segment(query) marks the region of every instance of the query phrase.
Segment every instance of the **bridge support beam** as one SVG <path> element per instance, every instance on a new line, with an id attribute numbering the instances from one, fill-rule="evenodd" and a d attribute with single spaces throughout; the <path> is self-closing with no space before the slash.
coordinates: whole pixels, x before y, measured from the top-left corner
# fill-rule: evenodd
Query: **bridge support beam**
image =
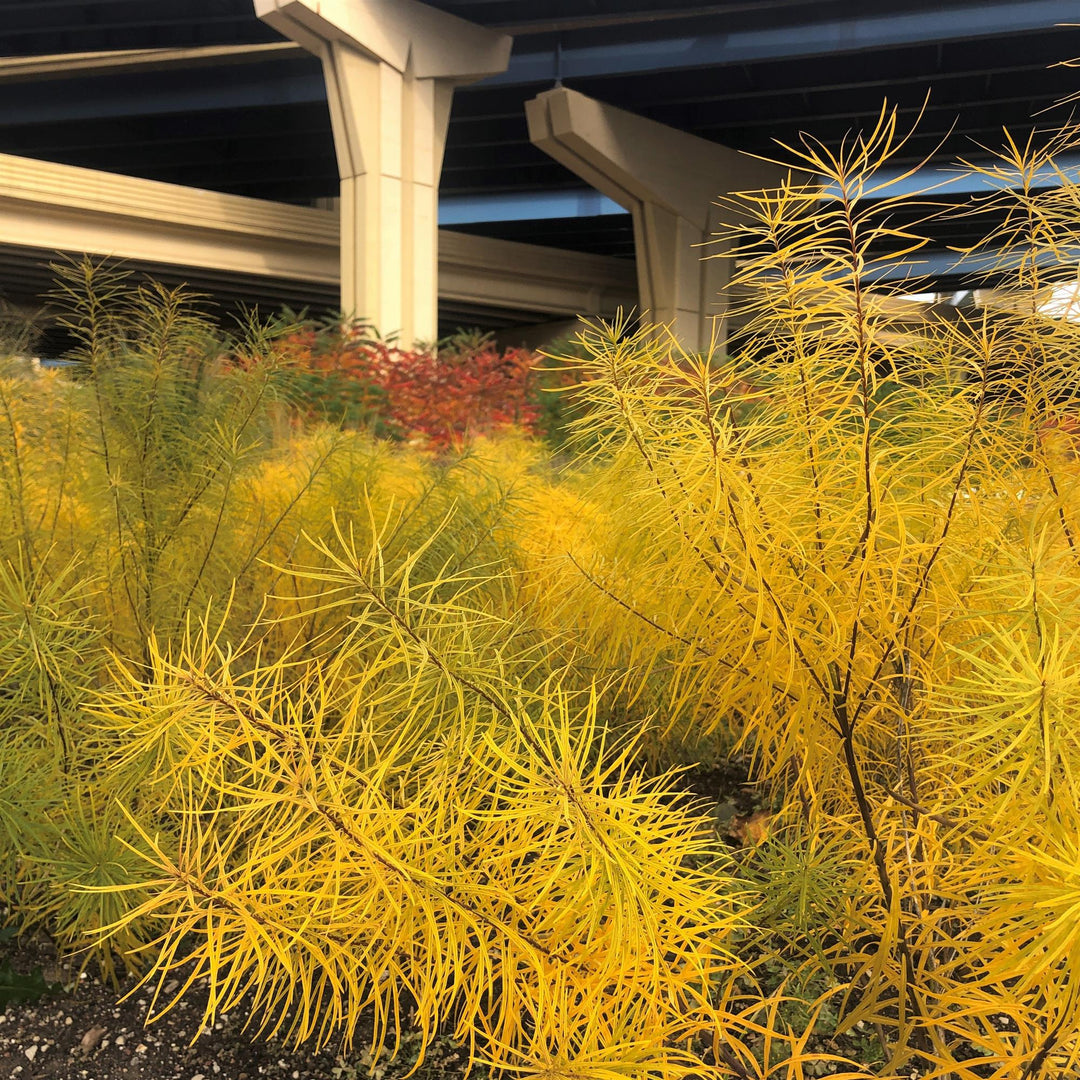
<path id="1" fill-rule="evenodd" d="M 319 56 L 323 64 L 340 177 L 341 213 L 341 304 L 344 311 L 373 324 L 384 335 L 396 334 L 401 342 L 432 341 L 437 337 L 437 210 L 439 179 L 454 87 L 506 69 L 512 39 L 448 15 L 415 0 L 255 0 L 256 14 L 271 26 Z"/>
<path id="2" fill-rule="evenodd" d="M 720 214 L 713 201 L 723 193 L 778 185 L 782 177 L 781 168 L 743 156 L 733 150 L 602 103 L 567 88 L 559 87 L 540 94 L 526 105 L 531 142 L 632 214 L 641 305 L 650 321 L 670 326 L 684 348 L 700 352 L 723 340 L 723 293 L 731 273 L 728 259 L 707 257 L 725 254 L 726 246 L 714 238 Z"/>

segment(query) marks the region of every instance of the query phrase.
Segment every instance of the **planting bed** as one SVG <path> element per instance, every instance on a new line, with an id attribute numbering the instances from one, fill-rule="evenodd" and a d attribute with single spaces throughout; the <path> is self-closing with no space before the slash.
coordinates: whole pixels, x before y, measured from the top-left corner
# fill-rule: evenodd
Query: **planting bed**
<path id="1" fill-rule="evenodd" d="M 1076 269 L 1042 257 L 1073 250 L 1080 190 L 1013 191 L 1003 179 L 1066 174 L 1053 155 L 1080 145 L 1074 129 L 1046 151 L 1006 146 L 999 165 L 970 166 L 997 221 L 986 238 L 1004 260 L 993 303 L 943 320 L 909 321 L 910 280 L 868 289 L 867 266 L 932 244 L 898 219 L 874 174 L 910 142 L 886 109 L 873 130 L 830 152 L 808 138 L 794 168 L 826 177 L 843 198 L 787 187 L 733 204 L 748 221 L 732 283 L 739 356 L 686 356 L 657 330 L 620 321 L 586 329 L 551 383 L 573 382 L 565 411 L 541 409 L 529 365 L 480 341 L 416 355 L 337 325 L 289 334 L 277 324 L 224 336 L 183 292 L 141 285 L 89 261 L 58 268 L 58 298 L 79 344 L 70 370 L 44 372 L 0 355 L 0 916 L 0 1078 L 457 1077 L 468 1064 L 449 1027 L 502 1076 L 586 1080 L 800 1080 L 828 1074 L 850 1080 L 1047 1080 L 1080 1076 L 1080 847 L 1080 440 L 1080 323 L 1046 307 Z M 152 994 L 129 981 L 118 999 L 106 976 L 123 957 L 164 983 L 159 1023 Z M 345 1032 L 358 1050 L 310 1052 L 313 1041 Z M 666 773 L 668 763 L 722 760 L 739 752 L 747 761 Z M 91 977 L 75 978 L 57 960 L 79 950 Z M 274 1029 L 310 1041 L 293 1054 Z"/>
<path id="2" fill-rule="evenodd" d="M 215 1080 L 252 1080 L 261 1076 L 313 1080 L 350 1075 L 339 1071 L 344 1064 L 331 1049 L 316 1053 L 308 1046 L 295 1053 L 277 1041 L 255 1038 L 243 1029 L 244 1018 L 236 1013 L 224 1016 L 194 1042 L 206 993 L 197 989 L 152 1024 L 145 1025 L 150 991 L 133 991 L 137 980 L 131 976 L 122 983 L 119 1002 L 115 990 L 87 971 L 73 991 L 60 988 L 74 979 L 74 972 L 60 964 L 48 943 L 40 941 L 5 947 L 5 959 L 15 971 L 26 973 L 40 968 L 47 982 L 61 985 L 36 1002 L 8 1003 L 0 1016 L 0 1075 L 6 1079 L 52 1078 L 56 1080 L 125 1080 L 139 1076 L 156 1080 Z"/>
<path id="3" fill-rule="evenodd" d="M 317 1052 L 310 1044 L 296 1050 L 279 1039 L 262 1037 L 246 1026 L 242 1009 L 222 1016 L 194 1040 L 206 1001 L 206 990 L 199 985 L 152 1023 L 146 1023 L 153 987 L 139 988 L 136 976 L 123 978 L 118 992 L 89 970 L 80 977 L 70 964 L 61 961 L 48 938 L 0 943 L 0 972 L 8 970 L 24 976 L 37 971 L 52 990 L 39 1000 L 0 1003 L 0 1080 L 200 1080 L 255 1080 L 258 1076 L 297 1080 L 355 1080 L 372 1075 L 378 1080 L 395 1080 L 408 1074 L 416 1059 L 416 1038 L 406 1031 L 398 1058 L 373 1063 L 363 1048 L 345 1052 L 332 1046 Z M 741 762 L 684 772 L 681 784 L 693 799 L 716 800 L 716 821 L 731 845 L 742 843 L 763 814 Z M 412 1075 L 421 1080 L 464 1077 L 468 1054 L 445 1035 L 434 1041 L 420 1069 Z M 481 1067 L 471 1074 L 481 1080 L 487 1075 Z"/>
<path id="4" fill-rule="evenodd" d="M 205 1003 L 205 989 L 197 986 L 174 1008 L 147 1026 L 148 991 L 135 991 L 136 979 L 125 979 L 119 1001 L 115 990 L 88 973 L 75 991 L 60 989 L 35 1002 L 8 1003 L 0 1013 L 0 1080 L 250 1080 L 261 1077 L 300 1080 L 405 1080 L 415 1063 L 418 1036 L 406 1031 L 397 1058 L 373 1063 L 366 1051 L 315 1050 L 309 1045 L 296 1050 L 246 1030 L 240 1010 L 224 1016 L 191 1043 Z M 434 1039 L 420 1068 L 410 1075 L 418 1080 L 466 1080 L 467 1052 L 446 1035 Z M 41 969 L 46 980 L 61 982 L 74 978 L 70 969 L 57 962 L 54 950 L 44 941 L 3 947 L 0 965 L 9 962 L 17 972 Z M 822 1024 L 810 1047 L 819 1054 L 839 1054 L 854 1061 L 874 1052 L 867 1036 L 859 1029 L 835 1038 Z M 840 1070 L 823 1062 L 808 1064 L 806 1076 L 827 1076 Z M 477 1066 L 469 1080 L 488 1080 L 488 1070 Z"/>

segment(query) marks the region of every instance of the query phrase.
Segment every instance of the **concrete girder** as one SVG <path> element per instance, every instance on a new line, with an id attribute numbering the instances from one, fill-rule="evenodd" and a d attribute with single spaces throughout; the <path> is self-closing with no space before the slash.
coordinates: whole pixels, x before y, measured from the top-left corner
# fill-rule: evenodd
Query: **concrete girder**
<path id="1" fill-rule="evenodd" d="M 268 24 L 319 56 L 323 64 L 341 186 L 341 308 L 373 323 L 383 334 L 397 334 L 403 342 L 432 341 L 437 335 L 437 216 L 438 186 L 454 87 L 506 69 L 512 39 L 446 14 L 414 0 L 255 0 L 255 12 Z"/>
<path id="2" fill-rule="evenodd" d="M 22 251 L 37 261 L 48 261 L 48 252 L 84 253 L 116 258 L 134 265 L 181 270 L 199 285 L 201 281 L 262 282 L 259 292 L 272 294 L 275 282 L 299 283 L 312 296 L 331 297 L 338 288 L 340 220 L 336 210 L 282 204 L 15 156 L 0 154 L 0 251 Z M 445 300 L 489 309 L 532 313 L 537 320 L 583 314 L 612 317 L 619 308 L 632 308 L 637 301 L 633 266 L 626 260 L 444 231 L 438 233 L 438 292 Z"/>
<path id="3" fill-rule="evenodd" d="M 722 339 L 723 294 L 730 276 L 730 261 L 722 257 L 730 247 L 714 237 L 719 215 L 713 203 L 719 193 L 774 186 L 784 178 L 779 167 L 747 157 L 727 148 L 605 104 L 562 86 L 540 94 L 526 105 L 531 141 L 633 215 L 640 300 L 651 321 L 670 326 L 685 348 L 702 351 Z"/>
<path id="4" fill-rule="evenodd" d="M 798 59 L 953 41 L 966 41 L 1047 31 L 1076 24 L 1076 0 L 989 0 L 977 5 L 964 1 L 905 11 L 903 5 L 866 5 L 864 13 L 837 18 L 818 17 L 816 6 L 807 5 L 814 18 L 774 18 L 765 26 L 732 29 L 723 24 L 713 31 L 690 34 L 660 33 L 629 42 L 613 36 L 607 41 L 570 42 L 556 47 L 517 51 L 506 72 L 489 78 L 484 86 L 540 84 L 556 78 L 578 79 L 628 75 Z"/>
<path id="5" fill-rule="evenodd" d="M 5 57 L 0 57 L 0 83 L 12 83 L 200 67 L 210 67 L 262 62 L 269 59 L 288 58 L 307 53 L 292 41 L 256 44 L 113 50 L 95 52 Z"/>

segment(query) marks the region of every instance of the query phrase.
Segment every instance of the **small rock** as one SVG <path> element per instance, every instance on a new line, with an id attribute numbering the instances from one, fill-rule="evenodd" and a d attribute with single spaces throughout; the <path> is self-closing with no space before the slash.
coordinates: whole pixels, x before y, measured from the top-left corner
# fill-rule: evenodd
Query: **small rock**
<path id="1" fill-rule="evenodd" d="M 118 1035 L 114 1040 L 116 1047 L 121 1047 L 125 1045 L 126 1040 L 123 1035 Z"/>
<path id="2" fill-rule="evenodd" d="M 205 1080 L 205 1075 L 201 1073 L 197 1073 L 192 1076 L 191 1080 Z"/>
<path id="3" fill-rule="evenodd" d="M 33 1063 L 38 1052 L 38 1047 L 36 1044 L 25 1048 L 23 1052 L 27 1059 L 32 1063 Z"/>
<path id="4" fill-rule="evenodd" d="M 140 1043 L 135 1047 L 135 1053 L 142 1055 L 147 1053 L 147 1045 Z"/>

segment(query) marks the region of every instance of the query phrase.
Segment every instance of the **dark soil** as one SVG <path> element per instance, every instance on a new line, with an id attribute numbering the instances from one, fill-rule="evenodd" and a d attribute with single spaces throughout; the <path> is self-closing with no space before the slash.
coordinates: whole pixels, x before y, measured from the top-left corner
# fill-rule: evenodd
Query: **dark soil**
<path id="1" fill-rule="evenodd" d="M 718 836 L 731 847 L 736 848 L 760 842 L 767 833 L 770 814 L 767 806 L 762 803 L 762 789 L 748 780 L 748 765 L 743 759 L 734 759 L 707 766 L 696 766 L 680 774 L 677 779 L 677 786 L 681 791 L 674 800 L 690 809 L 714 818 Z"/>
<path id="2" fill-rule="evenodd" d="M 25 975 L 39 970 L 52 988 L 45 996 L 33 1002 L 0 1003 L 0 1080 L 135 1080 L 255 1080 L 260 1077 L 302 1080 L 402 1080 L 411 1072 L 415 1080 L 463 1080 L 468 1053 L 448 1035 L 437 1036 L 428 1047 L 423 1064 L 413 1072 L 421 1039 L 415 1032 L 402 1032 L 400 1052 L 392 1062 L 387 1051 L 374 1063 L 364 1043 L 364 1031 L 357 1031 L 357 1048 L 346 1051 L 334 1046 L 319 1051 L 308 1043 L 298 1049 L 245 1027 L 248 1014 L 244 1008 L 219 1016 L 209 1029 L 201 1026 L 207 991 L 196 984 L 174 1007 L 147 1024 L 150 989 L 137 989 L 138 979 L 128 976 L 118 991 L 90 973 L 78 978 L 71 967 L 58 962 L 55 951 L 46 940 L 0 943 L 0 966 Z M 486 1080 L 487 1070 L 474 1067 L 472 1080 Z"/>
<path id="3" fill-rule="evenodd" d="M 7 1004 L 0 1014 L 0 1077 L 21 1080 L 50 1077 L 56 1080 L 124 1080 L 137 1077 L 152 1080 L 252 1080 L 260 1076 L 312 1080 L 339 1080 L 352 1075 L 347 1062 L 331 1050 L 316 1052 L 309 1046 L 296 1052 L 275 1041 L 257 1037 L 243 1030 L 246 1017 L 238 1012 L 222 1016 L 193 1042 L 200 1029 L 206 992 L 194 987 L 174 1008 L 148 1026 L 146 1022 L 150 990 L 138 990 L 118 1001 L 117 991 L 89 971 L 81 977 L 59 961 L 47 941 L 5 942 L 0 953 L 16 972 L 28 974 L 38 968 L 53 989 L 38 1001 Z M 120 987 L 121 996 L 133 990 L 138 980 L 129 976 Z"/>

